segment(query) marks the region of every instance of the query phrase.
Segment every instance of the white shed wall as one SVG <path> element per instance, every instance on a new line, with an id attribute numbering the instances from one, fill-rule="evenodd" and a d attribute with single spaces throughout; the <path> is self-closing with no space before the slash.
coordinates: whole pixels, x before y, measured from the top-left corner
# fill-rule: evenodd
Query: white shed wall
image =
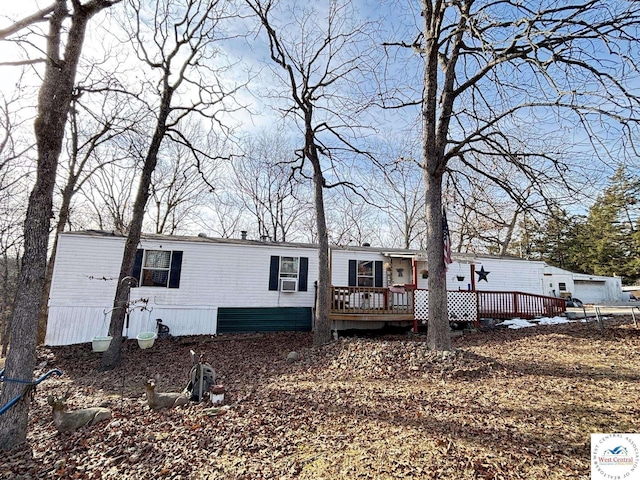
<path id="1" fill-rule="evenodd" d="M 594 280 L 578 278 L 574 278 L 575 288 L 575 296 L 585 303 L 605 303 L 618 302 L 623 301 L 621 283 L 621 279 L 617 277 L 595 277 Z"/>
<path id="2" fill-rule="evenodd" d="M 544 293 L 551 296 L 559 296 L 559 282 L 565 282 L 567 286 L 567 291 L 571 292 L 573 297 L 579 299 L 585 303 L 605 303 L 618 302 L 622 300 L 622 290 L 620 277 L 612 277 L 592 275 L 576 273 L 556 267 L 545 266 L 545 286 L 548 290 Z"/>
<path id="3" fill-rule="evenodd" d="M 577 281 L 575 284 L 575 290 L 574 297 L 578 298 L 584 303 L 589 304 L 606 302 L 606 287 L 605 282 Z"/>
<path id="4" fill-rule="evenodd" d="M 579 298 L 576 292 L 576 286 L 574 285 L 573 274 L 570 272 L 564 273 L 544 274 L 544 289 L 545 295 L 557 297 L 561 296 L 563 293 L 572 295 L 570 296 Z M 560 290 L 560 283 L 564 283 L 566 287 L 565 291 Z"/>

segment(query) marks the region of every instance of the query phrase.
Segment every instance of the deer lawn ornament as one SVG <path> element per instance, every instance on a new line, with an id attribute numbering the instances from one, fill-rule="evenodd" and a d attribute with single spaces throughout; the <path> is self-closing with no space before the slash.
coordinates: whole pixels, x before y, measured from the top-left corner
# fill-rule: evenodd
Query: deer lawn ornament
<path id="1" fill-rule="evenodd" d="M 111 412 L 108 408 L 98 407 L 87 408 L 71 411 L 66 411 L 67 406 L 66 401 L 69 398 L 70 390 L 67 391 L 62 398 L 58 398 L 52 395 L 47 396 L 47 403 L 53 407 L 53 421 L 56 428 L 59 432 L 68 432 L 84 426 L 92 426 L 97 423 L 111 418 Z"/>
<path id="2" fill-rule="evenodd" d="M 155 390 L 156 382 L 157 378 L 155 379 L 150 379 L 145 382 L 146 397 L 149 407 L 155 410 L 165 408 L 172 408 L 184 405 L 189 402 L 189 398 L 181 393 L 157 393 Z"/>

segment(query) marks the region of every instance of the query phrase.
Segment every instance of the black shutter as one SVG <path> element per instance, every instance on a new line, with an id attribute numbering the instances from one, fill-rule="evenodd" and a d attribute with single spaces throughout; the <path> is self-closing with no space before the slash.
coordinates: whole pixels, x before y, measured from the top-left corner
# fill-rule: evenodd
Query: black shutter
<path id="1" fill-rule="evenodd" d="M 181 251 L 172 251 L 170 271 L 169 282 L 168 288 L 179 288 L 180 281 L 183 252 Z"/>
<path id="2" fill-rule="evenodd" d="M 375 261 L 374 264 L 374 286 L 377 287 L 382 287 L 383 285 L 383 262 L 381 261 Z"/>
<path id="3" fill-rule="evenodd" d="M 132 272 L 132 277 L 136 279 L 136 282 L 131 282 L 131 287 L 135 287 L 140 286 L 141 282 L 141 274 L 143 257 L 143 253 L 144 253 L 143 249 L 137 249 Z"/>
<path id="4" fill-rule="evenodd" d="M 349 260 L 348 286 L 357 286 L 357 261 L 355 260 Z"/>
<path id="5" fill-rule="evenodd" d="M 298 285 L 298 291 L 307 291 L 308 267 L 308 257 L 300 257 Z"/>
<path id="6" fill-rule="evenodd" d="M 277 291 L 278 289 L 279 270 L 280 260 L 280 256 L 271 256 L 270 264 L 269 283 L 269 291 Z"/>

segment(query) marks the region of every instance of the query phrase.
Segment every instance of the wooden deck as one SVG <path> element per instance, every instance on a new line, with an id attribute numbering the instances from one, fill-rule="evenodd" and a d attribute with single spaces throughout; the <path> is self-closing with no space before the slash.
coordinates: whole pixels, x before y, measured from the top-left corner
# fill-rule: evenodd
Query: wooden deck
<path id="1" fill-rule="evenodd" d="M 369 313 L 354 313 L 350 314 L 344 313 L 330 313 L 330 320 L 335 321 L 381 322 L 414 322 L 414 315 L 412 314 Z"/>
<path id="2" fill-rule="evenodd" d="M 408 322 L 427 319 L 428 313 L 428 291 L 407 286 L 401 287 L 394 286 L 389 288 L 367 287 L 352 287 L 332 286 L 332 304 L 330 310 L 330 320 L 335 321 L 366 322 Z M 449 316 L 451 322 L 478 322 L 480 318 L 529 318 L 560 315 L 566 311 L 564 299 L 520 292 L 448 291 Z"/>
<path id="3" fill-rule="evenodd" d="M 332 287 L 332 296 L 333 300 L 330 311 L 330 319 L 334 321 L 363 321 L 386 322 L 414 321 L 414 306 L 413 289 L 401 287 L 382 288 L 376 287 Z"/>

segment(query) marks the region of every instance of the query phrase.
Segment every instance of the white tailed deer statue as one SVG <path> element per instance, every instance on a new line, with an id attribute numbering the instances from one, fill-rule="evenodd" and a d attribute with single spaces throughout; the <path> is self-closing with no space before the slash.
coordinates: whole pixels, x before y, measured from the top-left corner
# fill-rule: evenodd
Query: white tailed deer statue
<path id="1" fill-rule="evenodd" d="M 189 398 L 181 393 L 157 393 L 155 389 L 157 379 L 150 379 L 144 383 L 147 401 L 150 408 L 155 410 L 165 408 L 172 408 L 184 405 L 189 402 Z"/>
<path id="2" fill-rule="evenodd" d="M 108 408 L 98 407 L 87 408 L 71 411 L 66 411 L 67 406 L 66 401 L 69 397 L 71 390 L 67 390 L 63 397 L 59 398 L 49 395 L 47 399 L 49 405 L 53 406 L 53 421 L 56 428 L 59 432 L 66 432 L 74 430 L 84 426 L 91 426 L 97 423 L 111 418 L 111 412 Z"/>

